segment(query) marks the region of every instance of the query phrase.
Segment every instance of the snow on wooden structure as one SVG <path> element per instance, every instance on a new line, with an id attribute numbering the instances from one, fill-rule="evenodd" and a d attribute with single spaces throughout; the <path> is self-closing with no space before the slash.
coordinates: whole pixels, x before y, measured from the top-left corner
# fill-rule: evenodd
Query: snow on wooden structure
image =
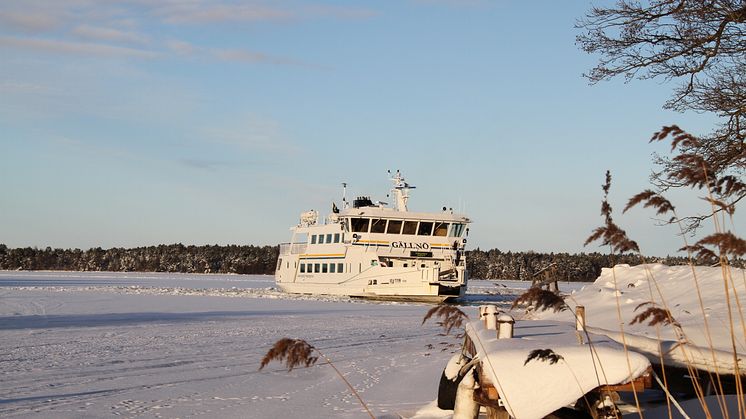
<path id="1" fill-rule="evenodd" d="M 728 285 L 728 292 L 732 300 L 746 296 L 746 269 L 728 268 L 729 278 L 726 282 L 723 276 L 724 270 L 719 267 L 664 266 L 659 263 L 635 266 L 617 265 L 613 268 L 603 268 L 600 277 L 593 283 L 585 286 L 565 301 L 570 306 L 582 306 L 587 330 L 610 337 L 619 342 L 623 341 L 619 326 L 620 322 L 624 324 L 624 338 L 630 349 L 646 355 L 653 363 L 660 364 L 662 352 L 664 365 L 684 368 L 689 367 L 722 374 L 742 374 L 746 369 L 746 353 L 742 352 L 746 345 L 746 336 L 741 332 L 746 328 L 739 313 L 735 313 L 729 319 L 729 311 L 724 285 Z M 685 334 L 685 340 L 681 340 L 673 326 L 665 325 L 657 328 L 646 322 L 632 322 L 641 311 L 641 307 L 651 307 L 651 301 L 660 307 L 664 307 L 661 296 L 665 297 L 666 306 Z M 570 310 L 558 313 L 548 311 L 531 313 L 532 317 L 538 319 L 576 321 Z M 616 310 L 611 310 L 618 302 L 622 317 L 620 321 Z M 735 301 L 731 301 L 733 312 L 737 307 Z M 735 334 L 731 336 L 731 322 Z M 738 351 L 734 355 L 733 345 Z"/>
<path id="2" fill-rule="evenodd" d="M 726 351 L 701 347 L 685 341 L 664 340 L 660 341 L 652 338 L 625 333 L 624 338 L 629 348 L 646 356 L 653 363 L 660 364 L 662 359 L 666 366 L 685 368 L 690 367 L 700 370 L 723 374 L 740 374 L 746 371 L 746 362 L 742 359 L 743 355 L 739 353 L 734 358 L 734 353 Z M 594 333 L 607 336 L 617 341 L 622 341 L 622 333 L 599 328 L 589 327 L 588 330 Z M 736 359 L 739 363 L 736 369 Z"/>
<path id="3" fill-rule="evenodd" d="M 651 365 L 645 356 L 624 350 L 617 342 L 605 336 L 590 334 L 590 346 L 587 338 L 580 342 L 574 324 L 554 321 L 522 321 L 515 324 L 513 338 L 498 339 L 499 331 L 488 329 L 482 321 L 472 321 L 466 325 L 466 352 L 480 361 L 477 368 L 479 385 L 475 397 L 479 403 L 495 410 L 504 410 L 505 414 L 520 419 L 540 418 L 581 398 L 587 393 L 604 386 L 623 385 L 637 379 L 635 388 L 641 391 L 644 385 L 643 380 Z M 527 360 L 533 351 L 548 349 L 558 356 L 554 360 L 550 358 Z"/>

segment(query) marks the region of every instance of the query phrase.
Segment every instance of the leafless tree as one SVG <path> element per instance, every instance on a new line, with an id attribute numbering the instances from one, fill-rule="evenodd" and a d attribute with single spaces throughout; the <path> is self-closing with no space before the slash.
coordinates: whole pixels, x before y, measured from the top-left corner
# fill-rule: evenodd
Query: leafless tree
<path id="1" fill-rule="evenodd" d="M 598 63 L 586 76 L 593 83 L 621 76 L 627 80 L 658 78 L 678 82 L 671 97 L 665 104 L 666 108 L 681 111 L 710 112 L 720 117 L 720 121 L 711 132 L 692 142 L 681 144 L 675 153 L 701 156 L 708 168 L 717 178 L 742 177 L 746 171 L 746 35 L 746 0 L 666 0 L 648 1 L 618 0 L 615 5 L 608 7 L 594 7 L 575 26 L 583 31 L 576 39 L 583 51 L 601 56 Z M 652 177 L 653 183 L 661 193 L 671 188 L 695 186 L 672 174 L 680 173 L 688 163 L 674 157 L 656 156 L 657 170 Z M 746 190 L 738 190 L 714 197 L 721 201 L 735 204 L 746 196 Z M 684 217 L 688 230 L 693 231 L 711 214 Z M 660 140 L 657 132 L 653 140 Z M 703 189 L 709 185 L 696 185 Z"/>

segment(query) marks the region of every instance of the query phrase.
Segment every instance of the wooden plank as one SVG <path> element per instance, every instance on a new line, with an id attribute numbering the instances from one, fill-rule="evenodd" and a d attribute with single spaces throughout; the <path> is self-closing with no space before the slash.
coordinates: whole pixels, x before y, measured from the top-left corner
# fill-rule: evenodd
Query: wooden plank
<path id="1" fill-rule="evenodd" d="M 652 388 L 652 378 L 651 371 L 649 368 L 644 374 L 629 382 L 621 384 L 613 385 L 604 385 L 597 388 L 601 391 L 622 391 L 629 392 L 633 391 L 638 392 L 642 392 L 646 389 Z"/>

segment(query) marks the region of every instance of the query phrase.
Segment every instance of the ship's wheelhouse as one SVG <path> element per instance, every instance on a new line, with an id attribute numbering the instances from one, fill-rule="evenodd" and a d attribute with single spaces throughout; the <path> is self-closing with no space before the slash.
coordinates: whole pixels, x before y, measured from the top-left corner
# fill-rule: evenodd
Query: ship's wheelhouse
<path id="1" fill-rule="evenodd" d="M 419 220 L 370 216 L 361 216 L 355 217 L 351 216 L 345 218 L 346 230 L 353 233 L 362 233 L 435 237 L 447 237 L 460 238 L 464 236 L 467 230 L 466 226 L 467 220 L 461 221 L 431 220 Z"/>

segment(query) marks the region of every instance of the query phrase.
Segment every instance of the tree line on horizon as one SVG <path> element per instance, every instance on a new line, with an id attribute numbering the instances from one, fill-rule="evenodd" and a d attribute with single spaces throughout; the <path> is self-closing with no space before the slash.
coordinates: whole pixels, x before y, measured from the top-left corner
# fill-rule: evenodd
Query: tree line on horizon
<path id="1" fill-rule="evenodd" d="M 11 249 L 0 243 L 0 270 L 51 270 L 74 271 L 150 272 L 212 273 L 257 274 L 273 274 L 279 250 L 278 246 L 203 245 L 203 246 L 176 244 L 129 248 L 117 248 L 103 249 L 99 247 L 86 250 L 74 249 L 55 249 L 48 247 L 41 249 L 28 247 Z"/>
<path id="2" fill-rule="evenodd" d="M 10 248 L 0 243 L 0 270 L 34 270 L 144 272 L 215 273 L 246 274 L 274 274 L 279 252 L 279 246 L 224 245 L 188 245 L 176 244 L 129 248 L 119 248 L 103 249 L 99 247 L 86 250 L 76 249 L 31 248 Z M 554 279 L 562 281 L 593 281 L 600 275 L 601 269 L 616 264 L 639 265 L 641 258 L 637 255 L 614 255 L 598 253 L 540 253 L 531 251 L 517 252 L 503 252 L 497 249 L 483 251 L 478 248 L 467 252 L 467 269 L 471 278 L 530 280 L 537 279 L 544 270 Z M 689 262 L 688 258 L 678 256 L 648 257 L 647 262 L 671 265 L 683 265 Z M 737 267 L 746 267 L 744 260 L 734 260 L 731 265 Z"/>

